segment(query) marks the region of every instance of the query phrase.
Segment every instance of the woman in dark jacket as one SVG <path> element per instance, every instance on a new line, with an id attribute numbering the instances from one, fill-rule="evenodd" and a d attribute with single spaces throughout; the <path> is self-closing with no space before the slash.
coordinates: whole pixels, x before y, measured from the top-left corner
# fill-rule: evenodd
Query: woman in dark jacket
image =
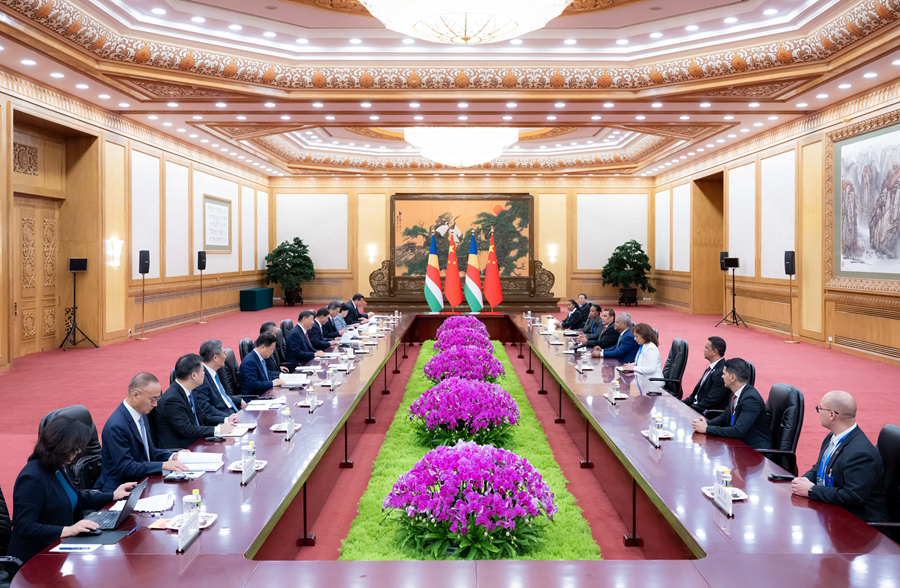
<path id="1" fill-rule="evenodd" d="M 133 482 L 121 485 L 113 492 L 76 489 L 62 468 L 85 449 L 90 435 L 90 429 L 84 424 L 69 417 L 57 417 L 43 427 L 33 453 L 16 480 L 13 498 L 13 531 L 7 555 L 18 557 L 23 563 L 58 540 L 98 528 L 98 524 L 84 519 L 83 509 L 98 509 L 111 502 L 128 496 L 129 490 L 135 486 Z"/>

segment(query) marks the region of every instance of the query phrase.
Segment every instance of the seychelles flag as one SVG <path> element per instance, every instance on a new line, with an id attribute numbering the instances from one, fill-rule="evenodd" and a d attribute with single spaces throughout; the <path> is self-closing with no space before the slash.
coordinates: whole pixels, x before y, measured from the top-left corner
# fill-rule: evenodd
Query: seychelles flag
<path id="1" fill-rule="evenodd" d="M 483 307 L 483 302 L 481 288 L 480 272 L 476 239 L 474 233 L 471 235 L 470 248 L 465 283 L 465 297 L 472 312 L 480 312 Z"/>
<path id="2" fill-rule="evenodd" d="M 437 312 L 443 309 L 443 297 L 441 289 L 441 281 L 437 253 L 436 243 L 434 233 L 432 233 L 429 257 L 424 290 L 425 296 L 431 311 Z"/>

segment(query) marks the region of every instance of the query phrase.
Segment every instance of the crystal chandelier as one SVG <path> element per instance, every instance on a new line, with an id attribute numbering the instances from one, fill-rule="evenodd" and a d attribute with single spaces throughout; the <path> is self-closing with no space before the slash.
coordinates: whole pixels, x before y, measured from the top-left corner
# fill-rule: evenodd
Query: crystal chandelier
<path id="1" fill-rule="evenodd" d="M 417 38 L 434 42 L 470 45 L 497 42 L 519 36 L 544 27 L 552 19 L 558 16 L 574 0 L 359 0 L 373 16 L 382 21 L 387 28 Z"/>
<path id="2" fill-rule="evenodd" d="M 519 137 L 518 128 L 496 127 L 411 127 L 404 130 L 405 140 L 419 148 L 422 155 L 436 162 L 453 167 L 468 167 L 484 163 L 502 155 L 504 149 L 517 142 Z"/>

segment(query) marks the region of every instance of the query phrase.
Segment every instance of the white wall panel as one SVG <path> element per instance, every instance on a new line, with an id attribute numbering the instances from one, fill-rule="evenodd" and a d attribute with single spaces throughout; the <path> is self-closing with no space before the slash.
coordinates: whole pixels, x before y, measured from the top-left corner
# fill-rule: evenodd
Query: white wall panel
<path id="1" fill-rule="evenodd" d="M 255 248 L 256 244 L 255 201 L 255 189 L 251 187 L 243 186 L 241 198 L 241 241 L 242 245 L 241 266 L 241 271 L 250 271 L 255 270 L 256 262 Z"/>
<path id="2" fill-rule="evenodd" d="M 240 212 L 238 197 L 238 183 L 195 170 L 193 184 L 193 242 L 192 259 L 196 259 L 196 252 L 203 249 L 203 196 L 208 195 L 231 201 L 231 253 L 223 253 L 209 252 L 207 256 L 207 274 L 235 272 L 239 271 L 239 226 Z"/>
<path id="3" fill-rule="evenodd" d="M 134 279 L 140 279 L 139 266 L 139 250 L 146 250 L 150 251 L 150 272 L 146 275 L 147 279 L 160 277 L 160 159 L 134 150 L 131 153 L 131 227 L 132 273 Z"/>
<path id="4" fill-rule="evenodd" d="M 795 250 L 795 172 L 796 153 L 792 150 L 761 160 L 761 217 L 760 237 L 761 241 L 761 278 L 784 278 L 784 250 Z"/>
<path id="5" fill-rule="evenodd" d="M 747 165 L 728 170 L 727 188 L 728 192 L 728 251 L 730 257 L 736 257 L 740 259 L 740 267 L 734 274 L 742 276 L 755 276 L 755 255 L 756 251 L 755 234 L 756 204 L 756 173 L 755 162 Z"/>
<path id="6" fill-rule="evenodd" d="M 630 240 L 637 240 L 647 250 L 647 234 L 648 194 L 576 194 L 577 215 L 577 269 L 600 270 L 604 267 L 615 248 Z"/>
<path id="7" fill-rule="evenodd" d="M 278 194 L 276 204 L 276 228 L 277 244 L 299 236 L 308 247 L 316 269 L 348 269 L 348 194 Z"/>
<path id="8" fill-rule="evenodd" d="M 655 269 L 660 270 L 670 270 L 670 190 L 665 190 L 656 194 L 655 207 Z"/>
<path id="9" fill-rule="evenodd" d="M 190 206 L 189 189 L 189 171 L 188 167 L 167 161 L 165 176 L 166 182 L 165 201 L 166 217 L 165 226 L 166 277 L 173 277 L 187 276 L 190 272 L 191 262 L 189 235 L 189 210 Z"/>
<path id="10" fill-rule="evenodd" d="M 270 252 L 269 247 L 269 214 L 268 210 L 269 196 L 268 192 L 257 191 L 256 205 L 257 247 L 257 269 L 262 270 L 266 269 L 266 264 L 265 257 Z"/>
<path id="11" fill-rule="evenodd" d="M 690 271 L 691 203 L 690 199 L 691 191 L 691 184 L 684 184 L 673 188 L 672 193 L 672 270 L 686 272 Z"/>

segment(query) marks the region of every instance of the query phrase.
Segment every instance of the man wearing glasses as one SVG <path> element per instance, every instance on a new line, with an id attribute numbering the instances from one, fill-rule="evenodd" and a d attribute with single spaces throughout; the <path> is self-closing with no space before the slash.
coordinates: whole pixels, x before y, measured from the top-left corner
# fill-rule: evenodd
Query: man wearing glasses
<path id="1" fill-rule="evenodd" d="M 187 471 L 189 467 L 178 461 L 178 452 L 156 448 L 150 436 L 150 430 L 147 415 L 156 405 L 161 395 L 161 387 L 156 377 L 152 374 L 144 372 L 134 376 L 129 384 L 127 396 L 108 419 L 102 431 L 102 473 L 94 488 L 110 491 L 125 482 L 139 481 L 150 475 L 159 474 L 163 471 Z"/>
<path id="2" fill-rule="evenodd" d="M 818 501 L 841 506 L 864 521 L 885 521 L 889 519 L 887 505 L 883 463 L 879 453 L 856 423 L 857 404 L 855 400 L 849 393 L 842 391 L 831 391 L 826 394 L 816 408 L 822 426 L 830 431 L 823 441 L 818 460 L 812 468 L 801 477 L 795 478 L 791 484 L 793 494 Z"/>

